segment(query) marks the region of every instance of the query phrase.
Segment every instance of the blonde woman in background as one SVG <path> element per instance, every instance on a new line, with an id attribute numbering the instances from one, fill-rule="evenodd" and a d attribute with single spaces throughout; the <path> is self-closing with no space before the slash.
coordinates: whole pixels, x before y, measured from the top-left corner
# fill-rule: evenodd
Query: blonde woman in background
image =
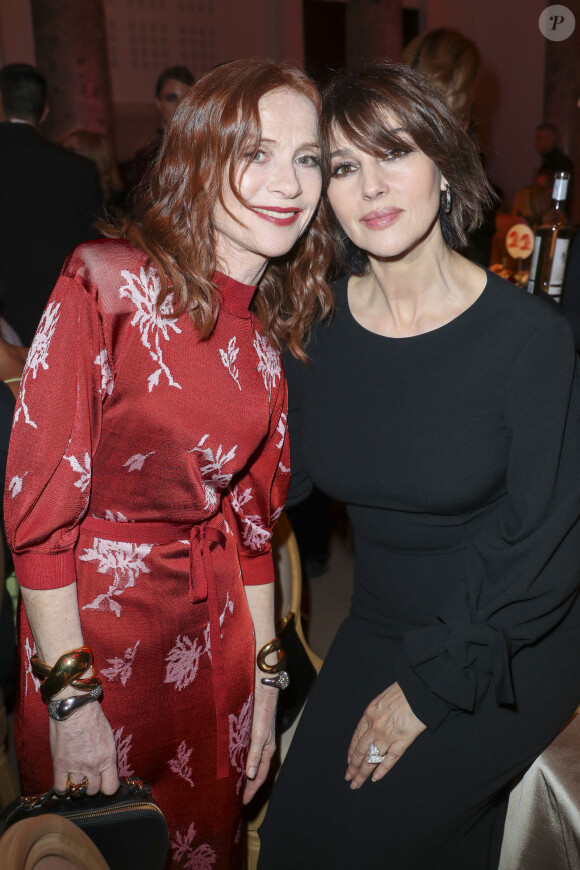
<path id="1" fill-rule="evenodd" d="M 474 124 L 473 111 L 476 85 L 480 67 L 480 54 L 474 42 L 458 32 L 450 29 L 438 28 L 421 33 L 407 45 L 403 53 L 402 62 L 426 76 L 442 94 L 448 106 L 460 121 L 465 129 L 473 132 Z M 494 207 L 489 207 L 485 213 L 482 225 L 468 236 L 467 246 L 460 251 L 466 258 L 487 268 L 492 261 L 492 246 L 496 228 Z"/>
<path id="2" fill-rule="evenodd" d="M 447 104 L 461 120 L 465 128 L 469 126 L 474 99 L 476 82 L 480 65 L 480 56 L 476 45 L 469 39 L 456 31 L 441 28 L 428 31 L 415 37 L 405 48 L 403 54 L 403 62 L 428 77 L 443 95 Z"/>

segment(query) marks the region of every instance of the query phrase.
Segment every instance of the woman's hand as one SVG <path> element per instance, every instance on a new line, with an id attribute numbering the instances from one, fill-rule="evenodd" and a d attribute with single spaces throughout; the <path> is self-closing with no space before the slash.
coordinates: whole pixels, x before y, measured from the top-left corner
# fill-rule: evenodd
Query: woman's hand
<path id="1" fill-rule="evenodd" d="M 243 797 L 243 804 L 249 803 L 265 780 L 268 772 L 271 760 L 276 748 L 275 739 L 275 716 L 279 690 L 275 688 L 262 685 L 259 678 L 264 675 L 259 672 L 256 678 L 256 686 L 251 738 L 246 767 L 247 780 Z"/>
<path id="2" fill-rule="evenodd" d="M 354 733 L 348 752 L 348 766 L 345 779 L 351 782 L 351 789 L 359 788 L 372 773 L 372 781 L 378 781 L 393 767 L 412 743 L 427 727 L 416 717 L 408 703 L 398 683 L 394 683 L 376 698 L 368 706 Z M 386 755 L 381 764 L 369 764 L 366 759 L 371 742 L 375 744 L 381 755 Z"/>
<path id="3" fill-rule="evenodd" d="M 50 739 L 54 770 L 54 789 L 59 792 L 67 792 L 67 776 L 73 782 L 81 782 L 86 775 L 88 781 L 87 794 L 94 794 L 100 791 L 106 794 L 114 794 L 119 786 L 116 762 L 116 750 L 113 732 L 98 702 L 92 702 L 77 710 L 69 719 L 59 722 L 50 719 Z"/>

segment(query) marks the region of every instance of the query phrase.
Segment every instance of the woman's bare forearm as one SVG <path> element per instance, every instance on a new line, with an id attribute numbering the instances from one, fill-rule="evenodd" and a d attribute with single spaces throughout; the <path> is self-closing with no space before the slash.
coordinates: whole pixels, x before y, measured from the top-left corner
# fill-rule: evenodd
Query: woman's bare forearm
<path id="1" fill-rule="evenodd" d="M 258 651 L 267 643 L 275 637 L 274 612 L 274 584 L 264 584 L 255 586 L 246 586 L 245 591 L 254 627 L 256 643 L 256 651 Z"/>
<path id="2" fill-rule="evenodd" d="M 80 619 L 77 596 L 77 584 L 73 583 L 65 587 L 49 590 L 34 590 L 20 587 L 27 616 L 34 638 L 39 657 L 49 665 L 53 665 L 64 652 L 82 646 L 84 642 Z"/>

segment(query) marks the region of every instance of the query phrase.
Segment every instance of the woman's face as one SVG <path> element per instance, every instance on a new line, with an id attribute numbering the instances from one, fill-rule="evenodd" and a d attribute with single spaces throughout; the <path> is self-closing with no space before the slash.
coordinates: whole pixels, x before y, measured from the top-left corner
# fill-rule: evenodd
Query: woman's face
<path id="1" fill-rule="evenodd" d="M 217 232 L 217 259 L 229 268 L 230 274 L 234 274 L 238 265 L 250 272 L 254 268 L 261 269 L 269 258 L 281 256 L 291 249 L 314 215 L 321 193 L 320 154 L 317 111 L 314 105 L 304 96 L 286 89 L 275 89 L 261 98 L 259 107 L 262 135 L 261 142 L 250 163 L 238 180 L 239 191 L 246 204 L 242 204 L 234 195 L 225 177 L 223 195 L 230 216 L 218 201 L 213 214 L 213 225 Z"/>
<path id="2" fill-rule="evenodd" d="M 373 156 L 355 146 L 337 130 L 331 155 L 331 178 L 328 190 L 328 198 L 338 220 L 348 237 L 360 248 L 375 258 L 398 257 L 415 248 L 420 241 L 431 235 L 435 228 L 440 205 L 440 192 L 445 189 L 445 181 L 433 161 L 419 150 L 391 151 L 380 157 Z M 393 129 L 399 126 L 386 117 L 384 126 Z M 410 149 L 416 147 L 409 138 Z"/>

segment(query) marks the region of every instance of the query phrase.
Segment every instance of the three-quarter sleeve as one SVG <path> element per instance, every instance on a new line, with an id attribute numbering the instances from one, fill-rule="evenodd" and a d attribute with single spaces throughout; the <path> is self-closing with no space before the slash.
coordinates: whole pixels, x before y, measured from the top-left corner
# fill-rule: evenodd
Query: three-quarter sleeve
<path id="1" fill-rule="evenodd" d="M 575 350 L 568 327 L 563 318 L 554 317 L 527 339 L 506 379 L 504 416 L 509 445 L 505 494 L 494 512 L 495 522 L 468 545 L 464 580 L 438 612 L 433 625 L 409 631 L 404 638 L 404 651 L 397 664 L 397 679 L 417 716 L 433 730 L 453 711 L 476 712 L 485 694 L 492 690 L 499 705 L 517 704 L 517 685 L 512 685 L 511 657 L 524 646 L 538 642 L 562 620 L 576 596 L 580 580 L 580 387 Z"/>
<path id="2" fill-rule="evenodd" d="M 103 370 L 110 371 L 100 317 L 94 292 L 84 284 L 82 264 L 74 254 L 66 263 L 46 308 L 29 352 L 15 412 L 8 461 L 4 507 L 7 539 L 13 553 L 17 577 L 22 586 L 35 589 L 48 589 L 67 586 L 76 580 L 74 549 L 78 536 L 78 527 L 88 507 L 91 488 L 91 463 L 100 435 L 103 394 Z"/>
<path id="3" fill-rule="evenodd" d="M 222 511 L 236 539 L 244 585 L 256 585 L 274 582 L 274 570 L 271 551 L 271 540 L 273 526 L 283 510 L 290 478 L 290 450 L 287 432 L 287 389 L 283 369 L 272 392 L 269 426 L 265 440 L 259 445 L 246 470 L 234 479 L 222 504 Z"/>

